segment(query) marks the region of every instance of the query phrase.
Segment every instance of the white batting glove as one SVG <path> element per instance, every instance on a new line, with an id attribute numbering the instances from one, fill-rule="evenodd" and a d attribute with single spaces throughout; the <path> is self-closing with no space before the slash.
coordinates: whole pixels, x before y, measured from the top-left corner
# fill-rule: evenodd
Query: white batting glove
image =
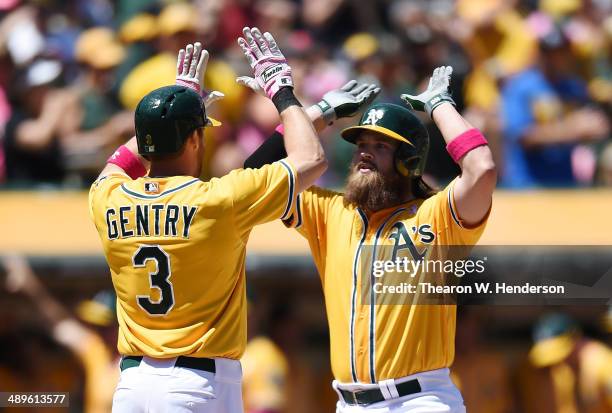
<path id="1" fill-rule="evenodd" d="M 328 92 L 324 95 L 321 101 L 316 104 L 322 112 L 325 121 L 328 125 L 340 118 L 356 116 L 359 110 L 373 101 L 380 92 L 381 88 L 374 84 L 360 83 L 355 80 L 351 80 L 339 89 L 335 89 Z"/>
<path id="2" fill-rule="evenodd" d="M 244 38 L 238 37 L 238 43 L 246 57 L 253 71 L 253 77 L 248 77 L 244 76 L 237 78 L 237 82 L 249 87 L 257 92 L 266 96 L 271 99 L 282 87 L 293 87 L 293 83 L 291 73 L 291 69 L 286 59 L 279 49 L 275 40 L 271 34 L 267 32 L 262 35 L 258 28 L 243 28 Z"/>
<path id="3" fill-rule="evenodd" d="M 181 49 L 178 54 L 177 63 L 177 72 L 175 84 L 189 88 L 197 92 L 204 100 L 205 108 L 208 109 L 212 103 L 223 98 L 225 96 L 222 92 L 216 91 L 208 92 L 204 90 L 204 76 L 209 57 L 208 51 L 202 48 L 202 44 L 197 41 L 194 45 L 188 44 L 185 49 Z"/>
<path id="4" fill-rule="evenodd" d="M 426 111 L 430 117 L 435 108 L 446 102 L 456 105 L 448 90 L 453 69 L 451 66 L 442 66 L 435 69 L 429 82 L 429 85 L 426 91 L 416 96 L 405 94 L 401 94 L 401 99 L 409 106 L 415 110 L 420 111 Z"/>
<path id="5" fill-rule="evenodd" d="M 215 102 L 224 98 L 225 96 L 222 92 L 214 90 L 203 96 L 205 109 L 208 110 L 211 105 Z"/>

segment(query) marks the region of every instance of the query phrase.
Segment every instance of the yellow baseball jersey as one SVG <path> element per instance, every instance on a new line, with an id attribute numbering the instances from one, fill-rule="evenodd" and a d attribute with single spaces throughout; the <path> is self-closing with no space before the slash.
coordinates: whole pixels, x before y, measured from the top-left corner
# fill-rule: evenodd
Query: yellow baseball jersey
<path id="1" fill-rule="evenodd" d="M 352 205 L 345 205 L 342 194 L 314 187 L 298 195 L 297 207 L 285 225 L 294 227 L 308 240 L 323 286 L 330 333 L 331 364 L 335 378 L 341 382 L 359 382 L 370 383 L 450 366 L 453 360 L 456 317 L 456 305 L 438 305 L 386 304 L 376 303 L 377 295 L 363 287 L 372 276 L 372 264 L 374 260 L 391 260 L 397 252 L 413 255 L 424 255 L 437 245 L 474 245 L 484 230 L 486 218 L 475 228 L 466 228 L 458 218 L 454 204 L 452 192 L 453 183 L 428 200 L 416 200 L 391 208 L 368 214 Z"/>
<path id="2" fill-rule="evenodd" d="M 124 174 L 115 174 L 100 178 L 92 185 L 89 196 L 90 212 L 102 242 L 117 297 L 117 316 L 119 325 L 118 350 L 122 355 L 144 355 L 157 358 L 169 358 L 179 356 L 241 358 L 246 344 L 245 258 L 247 242 L 251 229 L 256 225 L 288 216 L 295 200 L 296 174 L 289 162 L 282 160 L 258 169 L 235 170 L 223 177 L 204 182 L 196 178 L 185 176 L 131 179 Z"/>

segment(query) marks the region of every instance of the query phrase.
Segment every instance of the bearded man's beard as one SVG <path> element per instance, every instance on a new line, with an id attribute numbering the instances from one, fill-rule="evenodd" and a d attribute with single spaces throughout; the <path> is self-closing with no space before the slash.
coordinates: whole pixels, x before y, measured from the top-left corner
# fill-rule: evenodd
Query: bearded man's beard
<path id="1" fill-rule="evenodd" d="M 356 164 L 351 166 L 351 172 L 348 177 L 344 197 L 345 203 L 353 204 L 362 209 L 366 209 L 372 211 L 376 211 L 388 208 L 402 203 L 405 197 L 410 191 L 410 183 L 408 179 L 403 177 L 396 173 L 389 175 L 383 175 L 379 170 L 372 170 L 368 173 L 364 174 L 359 172 L 359 169 Z"/>

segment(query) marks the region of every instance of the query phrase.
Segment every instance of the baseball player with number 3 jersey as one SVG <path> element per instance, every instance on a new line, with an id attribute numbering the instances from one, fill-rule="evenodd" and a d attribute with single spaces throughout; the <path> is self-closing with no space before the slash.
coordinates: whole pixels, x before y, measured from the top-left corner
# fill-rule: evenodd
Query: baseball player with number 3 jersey
<path id="1" fill-rule="evenodd" d="M 325 171 L 326 163 L 312 123 L 293 94 L 291 70 L 271 35 L 247 28 L 239 43 L 250 63 L 255 76 L 277 108 L 285 129 L 286 158 L 257 169 L 236 170 L 223 177 L 204 182 L 199 179 L 204 151 L 203 128 L 217 123 L 206 116 L 205 97 L 201 84 L 208 54 L 198 42 L 179 52 L 176 85 L 163 87 L 146 95 L 135 110 L 136 137 L 115 152 L 90 190 L 90 212 L 101 240 L 117 296 L 117 314 L 119 325 L 118 349 L 121 355 L 121 376 L 113 401 L 113 412 L 242 412 L 240 359 L 246 344 L 245 255 L 250 231 L 256 225 L 288 216 L 300 191 L 311 185 Z"/>
<path id="2" fill-rule="evenodd" d="M 300 194 L 286 225 L 297 229 L 308 241 L 323 287 L 329 326 L 331 363 L 334 376 L 333 386 L 338 394 L 337 412 L 466 412 L 462 397 L 448 375 L 453 360 L 456 314 L 456 306 L 440 302 L 424 305 L 423 298 L 414 293 L 403 301 L 394 301 L 375 287 L 377 276 L 374 271 L 374 262 L 394 262 L 403 256 L 416 263 L 444 252 L 444 246 L 473 246 L 482 234 L 489 214 L 496 175 L 491 153 L 483 136 L 458 114 L 447 91 L 452 70 L 449 66 L 435 69 L 427 91 L 417 96 L 401 95 L 411 109 L 427 111 L 443 134 L 450 156 L 461 166 L 462 174 L 441 191 L 437 193 L 421 179 L 429 146 L 429 137 L 423 124 L 408 108 L 388 103 L 375 104 L 366 109 L 358 125 L 342 130 L 342 137 L 356 146 L 345 191 L 341 193 L 313 187 Z M 336 90 L 325 95 L 313 120 L 322 127 L 337 118 L 339 113 L 356 104 L 352 97 Z M 255 167 L 263 157 L 261 147 L 245 164 Z M 317 118 L 327 119 L 323 126 Z M 415 279 L 424 279 L 421 271 Z"/>

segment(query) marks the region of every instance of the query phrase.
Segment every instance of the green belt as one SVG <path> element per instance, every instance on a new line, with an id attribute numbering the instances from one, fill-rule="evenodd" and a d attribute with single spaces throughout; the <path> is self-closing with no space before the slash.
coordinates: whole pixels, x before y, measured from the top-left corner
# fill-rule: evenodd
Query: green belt
<path id="1" fill-rule="evenodd" d="M 181 367 L 206 371 L 212 373 L 216 373 L 215 361 L 214 359 L 206 358 L 197 358 L 193 357 L 179 356 L 176 360 L 175 367 Z M 142 356 L 125 356 L 121 358 L 120 366 L 120 370 L 123 371 L 129 368 L 139 366 L 143 358 Z"/>
<path id="2" fill-rule="evenodd" d="M 339 389 L 340 392 L 344 400 L 347 404 L 364 406 L 385 400 L 381 390 L 379 389 L 375 389 L 355 391 L 350 391 Z M 417 379 L 413 379 L 402 383 L 396 384 L 396 388 L 400 397 L 421 392 L 421 387 Z"/>

